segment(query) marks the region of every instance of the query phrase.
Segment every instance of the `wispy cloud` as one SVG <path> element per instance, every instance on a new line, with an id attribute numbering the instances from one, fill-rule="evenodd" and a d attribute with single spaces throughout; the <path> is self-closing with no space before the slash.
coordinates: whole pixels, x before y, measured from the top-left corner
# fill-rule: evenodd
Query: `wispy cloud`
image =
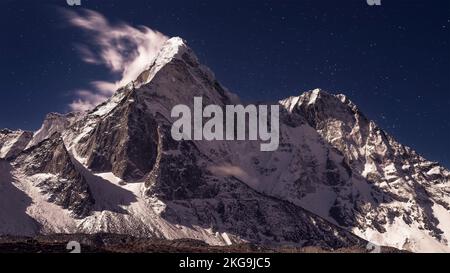
<path id="1" fill-rule="evenodd" d="M 226 177 L 234 177 L 243 181 L 249 185 L 256 187 L 258 184 L 258 179 L 253 176 L 250 175 L 244 170 L 239 166 L 228 164 L 224 164 L 222 165 L 211 166 L 207 168 L 212 173 L 217 176 Z"/>
<path id="2" fill-rule="evenodd" d="M 89 110 L 93 108 L 107 99 L 110 95 L 111 94 L 100 93 L 88 90 L 78 90 L 75 92 L 78 98 L 73 101 L 69 106 L 73 111 L 77 111 L 82 112 Z"/>
<path id="3" fill-rule="evenodd" d="M 109 98 L 113 94 L 116 89 L 129 83 L 133 80 L 146 68 L 168 38 L 161 33 L 144 26 L 135 27 L 123 22 L 116 24 L 111 23 L 100 13 L 90 10 L 83 9 L 79 12 L 64 10 L 63 14 L 70 24 L 84 31 L 89 37 L 88 43 L 76 46 L 84 62 L 105 66 L 113 73 L 119 74 L 121 79 L 116 82 L 97 81 L 91 82 L 92 90 L 80 90 L 76 92 L 78 98 L 70 104 L 70 108 L 74 111 L 84 111 L 92 108 Z"/>

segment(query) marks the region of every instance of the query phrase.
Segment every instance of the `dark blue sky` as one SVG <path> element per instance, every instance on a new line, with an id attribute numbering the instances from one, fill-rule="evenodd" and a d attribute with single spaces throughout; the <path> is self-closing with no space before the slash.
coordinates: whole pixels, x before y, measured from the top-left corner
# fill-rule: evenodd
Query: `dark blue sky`
<path id="1" fill-rule="evenodd" d="M 298 94 L 302 91 L 319 87 L 334 93 L 345 93 L 372 119 L 403 143 L 412 147 L 429 159 L 436 160 L 450 168 L 450 32 L 450 1 L 383 0 L 380 7 L 369 7 L 364 0 L 327 1 L 313 0 L 279 0 L 275 1 L 253 0 L 201 1 L 194 0 L 174 1 L 156 1 L 82 0 L 82 8 L 95 10 L 113 21 L 124 21 L 133 25 L 144 25 L 170 36 L 180 36 L 186 39 L 204 64 L 208 65 L 224 85 L 247 100 L 271 100 Z M 83 63 L 73 44 L 82 43 L 86 36 L 78 30 L 69 26 L 57 7 L 73 10 L 80 8 L 67 6 L 66 0 L 0 0 L 0 25 L 2 38 L 0 45 L 0 127 L 19 128 L 33 130 L 38 128 L 46 113 L 53 111 L 66 112 L 76 89 L 87 88 L 89 82 L 95 80 L 113 80 L 118 78 L 103 67 Z"/>

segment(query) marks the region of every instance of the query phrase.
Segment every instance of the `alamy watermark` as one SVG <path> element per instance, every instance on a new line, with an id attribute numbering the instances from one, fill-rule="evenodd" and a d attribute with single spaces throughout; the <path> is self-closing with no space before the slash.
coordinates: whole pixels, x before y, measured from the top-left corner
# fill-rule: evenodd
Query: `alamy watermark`
<path id="1" fill-rule="evenodd" d="M 218 105 L 208 105 L 203 108 L 203 102 L 202 97 L 194 97 L 193 117 L 189 107 L 183 104 L 177 105 L 171 110 L 171 118 L 179 118 L 172 124 L 171 134 L 173 139 L 178 141 L 185 140 L 245 140 L 248 134 L 248 140 L 259 140 L 266 143 L 260 143 L 260 151 L 274 151 L 278 149 L 279 143 L 279 105 L 270 105 L 270 113 L 267 105 L 225 105 L 225 116 L 222 108 Z M 204 125 L 203 118 L 210 118 Z"/>
<path id="2" fill-rule="evenodd" d="M 371 242 L 367 242 L 369 243 L 366 246 L 366 251 L 369 253 L 382 253 L 382 249 L 380 245 L 375 244 Z"/>
<path id="3" fill-rule="evenodd" d="M 81 4 L 81 0 L 66 0 L 66 3 L 70 6 L 80 6 Z"/>
<path id="4" fill-rule="evenodd" d="M 66 247 L 67 250 L 71 250 L 70 253 L 81 253 L 81 244 L 79 242 L 75 241 L 72 241 L 68 242 L 68 243 Z"/>
<path id="5" fill-rule="evenodd" d="M 381 0 L 366 0 L 367 4 L 371 6 L 380 6 L 381 4 Z"/>

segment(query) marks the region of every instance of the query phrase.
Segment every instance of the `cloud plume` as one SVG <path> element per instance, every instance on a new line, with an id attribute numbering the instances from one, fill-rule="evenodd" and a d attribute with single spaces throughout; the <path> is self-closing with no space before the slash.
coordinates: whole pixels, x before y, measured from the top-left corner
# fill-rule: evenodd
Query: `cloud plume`
<path id="1" fill-rule="evenodd" d="M 100 13 L 90 10 L 85 9 L 80 12 L 70 11 L 63 11 L 65 17 L 71 25 L 82 30 L 87 34 L 89 38 L 86 44 L 78 45 L 77 48 L 83 60 L 87 63 L 103 65 L 110 70 L 110 72 L 120 76 L 120 80 L 115 82 L 99 81 L 95 81 L 91 82 L 91 90 L 80 90 L 76 92 L 77 99 L 70 104 L 71 111 L 85 111 L 90 109 L 109 98 L 114 92 L 118 88 L 132 82 L 146 68 L 168 38 L 161 33 L 144 26 L 136 27 L 130 25 L 123 22 L 116 24 L 111 23 Z"/>
<path id="2" fill-rule="evenodd" d="M 243 181 L 249 185 L 256 187 L 258 186 L 258 179 L 253 176 L 250 175 L 244 170 L 239 166 L 229 164 L 225 164 L 223 165 L 212 166 L 208 167 L 208 169 L 212 173 L 217 176 L 224 177 L 234 177 Z"/>

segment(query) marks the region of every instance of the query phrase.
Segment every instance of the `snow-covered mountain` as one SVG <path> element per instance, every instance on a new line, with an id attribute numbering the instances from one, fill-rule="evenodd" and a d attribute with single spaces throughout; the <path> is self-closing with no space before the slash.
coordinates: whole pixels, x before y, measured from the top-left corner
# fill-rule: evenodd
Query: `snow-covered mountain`
<path id="1" fill-rule="evenodd" d="M 15 156 L 26 148 L 27 144 L 31 141 L 34 133 L 20 130 L 16 131 L 12 131 L 7 129 L 2 129 L 4 130 L 0 130 L 0 158 L 7 158 Z"/>
<path id="2" fill-rule="evenodd" d="M 239 103 L 239 98 L 220 85 L 211 71 L 199 63 L 195 55 L 181 38 L 172 38 L 167 41 L 156 57 L 135 81 L 120 89 L 106 102 L 83 114 L 50 114 L 36 134 L 4 130 L 0 131 L 0 233 L 26 235 L 41 233 L 86 233 L 107 232 L 151 237 L 200 239 L 210 244 L 221 245 L 243 242 L 305 246 L 312 245 L 334 248 L 367 245 L 365 239 L 375 243 L 415 251 L 449 251 L 450 227 L 450 172 L 437 164 L 427 161 L 411 149 L 400 144 L 369 120 L 344 95 L 332 95 L 318 89 L 274 103 L 280 103 L 280 146 L 276 152 L 260 152 L 258 141 L 174 141 L 170 135 L 172 107 L 181 103 L 193 107 L 193 96 L 201 96 L 204 103 L 222 106 Z"/>
<path id="3" fill-rule="evenodd" d="M 343 156 L 343 161 L 348 170 L 343 175 L 334 173 L 330 176 L 338 179 L 338 187 L 328 187 L 316 192 L 327 192 L 333 194 L 330 201 L 331 206 L 327 207 L 328 215 L 318 214 L 352 231 L 356 234 L 378 244 L 386 244 L 399 248 L 415 251 L 449 251 L 450 227 L 450 172 L 437 163 L 426 160 L 410 148 L 401 144 L 371 121 L 344 95 L 331 95 L 317 89 L 297 97 L 293 97 L 281 102 L 291 114 L 304 117 L 309 125 L 316 130 L 323 139 Z M 315 210 L 307 204 L 300 202 L 304 208 Z"/>

